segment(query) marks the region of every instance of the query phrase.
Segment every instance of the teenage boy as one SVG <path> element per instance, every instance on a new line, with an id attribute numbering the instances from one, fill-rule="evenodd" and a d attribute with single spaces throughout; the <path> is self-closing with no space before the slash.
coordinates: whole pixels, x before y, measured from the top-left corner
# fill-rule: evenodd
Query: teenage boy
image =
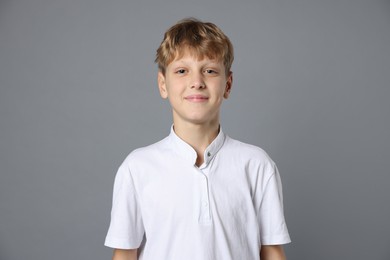
<path id="1" fill-rule="evenodd" d="M 135 150 L 128 156 L 119 168 L 115 179 L 110 227 L 104 245 L 115 248 L 113 260 L 259 260 L 285 260 L 282 244 L 289 243 L 290 239 L 284 218 L 280 176 L 275 164 L 263 150 L 257 147 L 234 140 L 224 134 L 220 126 L 220 110 L 222 101 L 229 97 L 233 82 L 231 67 L 233 60 L 233 48 L 229 39 L 217 26 L 194 19 L 185 19 L 173 26 L 165 33 L 164 38 L 157 51 L 156 60 L 158 67 L 158 86 L 162 98 L 168 99 L 172 107 L 173 119 L 170 135 L 161 141 L 146 147 Z"/>

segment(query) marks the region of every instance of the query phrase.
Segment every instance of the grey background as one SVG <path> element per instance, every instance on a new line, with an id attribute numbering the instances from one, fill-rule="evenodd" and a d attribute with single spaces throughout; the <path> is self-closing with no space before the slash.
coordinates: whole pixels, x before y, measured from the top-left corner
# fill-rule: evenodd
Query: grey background
<path id="1" fill-rule="evenodd" d="M 286 216 L 293 243 L 285 247 L 289 259 L 368 259 L 389 260 L 390 199 L 390 117 L 390 2 L 371 0 L 322 1 L 318 0 L 214 1 L 168 1 L 38 0 L 1 0 L 0 8 L 0 260 L 41 259 L 109 259 L 112 251 L 102 245 L 108 227 L 113 180 L 117 167 L 132 149 L 154 142 L 168 135 L 171 122 L 170 106 L 159 97 L 156 84 L 156 67 L 153 62 L 155 51 L 165 30 L 182 17 L 192 16 L 217 23 L 231 39 L 235 47 L 234 84 L 231 98 L 223 104 L 222 126 L 230 136 L 262 147 L 271 155 L 280 169 L 284 186 Z"/>

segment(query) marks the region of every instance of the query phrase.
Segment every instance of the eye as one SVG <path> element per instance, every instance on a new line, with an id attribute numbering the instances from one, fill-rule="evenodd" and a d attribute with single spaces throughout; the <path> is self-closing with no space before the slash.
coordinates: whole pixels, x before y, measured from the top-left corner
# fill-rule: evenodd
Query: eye
<path id="1" fill-rule="evenodd" d="M 216 70 L 212 69 L 206 69 L 205 72 L 207 74 L 218 74 L 218 72 Z"/>
<path id="2" fill-rule="evenodd" d="M 187 71 L 184 69 L 178 69 L 178 71 L 177 69 L 175 73 L 178 74 L 183 74 Z"/>

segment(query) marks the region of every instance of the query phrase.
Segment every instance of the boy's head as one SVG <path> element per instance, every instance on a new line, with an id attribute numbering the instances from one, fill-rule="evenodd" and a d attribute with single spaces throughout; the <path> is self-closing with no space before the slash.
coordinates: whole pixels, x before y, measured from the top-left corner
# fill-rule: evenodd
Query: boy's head
<path id="1" fill-rule="evenodd" d="M 193 18 L 189 18 L 180 21 L 167 30 L 164 36 L 164 38 L 157 50 L 155 62 L 158 64 L 159 71 L 165 74 L 166 67 L 174 60 L 181 57 L 187 49 L 193 55 L 199 59 L 208 58 L 222 61 L 225 67 L 226 76 L 229 74 L 234 57 L 233 51 L 233 47 L 229 39 L 215 24 L 207 22 L 203 22 Z"/>

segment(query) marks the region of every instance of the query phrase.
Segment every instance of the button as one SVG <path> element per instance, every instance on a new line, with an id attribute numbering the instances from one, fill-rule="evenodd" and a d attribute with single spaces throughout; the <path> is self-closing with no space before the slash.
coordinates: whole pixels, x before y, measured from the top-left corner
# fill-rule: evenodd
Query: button
<path id="1" fill-rule="evenodd" d="M 207 156 L 210 157 L 211 155 L 210 151 L 209 153 L 208 151 Z"/>
<path id="2" fill-rule="evenodd" d="M 202 204 L 203 207 L 207 207 L 208 206 L 208 202 L 207 201 L 203 201 Z"/>

